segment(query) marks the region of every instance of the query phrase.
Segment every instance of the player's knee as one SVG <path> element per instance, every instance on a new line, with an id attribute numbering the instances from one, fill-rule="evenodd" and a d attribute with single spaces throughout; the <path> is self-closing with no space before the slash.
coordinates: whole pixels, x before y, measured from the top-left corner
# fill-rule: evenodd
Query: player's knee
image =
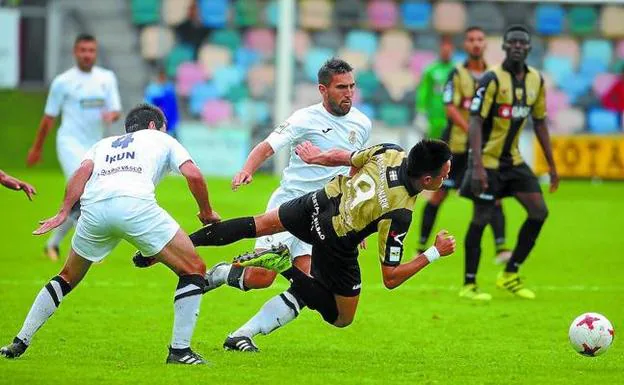
<path id="1" fill-rule="evenodd" d="M 344 328 L 352 324 L 354 317 L 352 316 L 345 317 L 343 316 L 339 316 L 339 318 L 335 321 L 333 325 L 336 327 L 340 328 Z"/>
<path id="2" fill-rule="evenodd" d="M 206 266 L 204 262 L 197 254 L 193 254 L 193 256 L 186 262 L 180 270 L 179 274 L 180 276 L 185 275 L 199 275 L 204 276 L 206 272 Z"/>
<path id="3" fill-rule="evenodd" d="M 530 218 L 536 220 L 541 221 L 545 221 L 549 214 L 549 212 L 548 208 L 544 205 L 544 206 L 533 209 L 529 215 Z"/>

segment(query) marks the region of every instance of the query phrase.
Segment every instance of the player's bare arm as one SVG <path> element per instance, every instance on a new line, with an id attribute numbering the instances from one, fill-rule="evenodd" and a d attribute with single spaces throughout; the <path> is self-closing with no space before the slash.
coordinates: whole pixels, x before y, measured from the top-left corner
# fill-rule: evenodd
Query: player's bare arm
<path id="1" fill-rule="evenodd" d="M 547 162 L 549 166 L 550 186 L 550 191 L 551 193 L 555 192 L 558 188 L 559 182 L 559 177 L 557 172 L 555 163 L 552 152 L 552 148 L 548 130 L 545 119 L 534 119 L 534 130 L 540 145 L 544 153 Z"/>
<path id="2" fill-rule="evenodd" d="M 332 167 L 343 166 L 351 166 L 351 152 L 344 150 L 334 149 L 323 152 L 316 146 L 307 141 L 300 144 L 296 147 L 295 153 L 306 163 Z"/>
<path id="3" fill-rule="evenodd" d="M 475 195 L 479 195 L 488 188 L 487 175 L 482 160 L 481 145 L 482 147 L 482 132 L 483 118 L 480 116 L 470 116 L 469 139 L 470 147 L 472 158 L 472 165 L 473 171 L 472 176 L 471 187 Z"/>
<path id="4" fill-rule="evenodd" d="M 436 259 L 440 257 L 448 256 L 454 252 L 456 247 L 456 242 L 454 236 L 449 235 L 446 230 L 441 230 L 436 236 L 434 246 L 423 253 L 420 254 L 409 262 L 396 266 L 382 265 L 382 273 L 384 285 L 389 289 L 394 289 L 402 284 Z"/>
<path id="5" fill-rule="evenodd" d="M 269 158 L 274 154 L 274 150 L 267 141 L 263 141 L 256 145 L 250 153 L 241 171 L 238 172 L 234 177 L 231 185 L 234 192 L 242 185 L 251 183 L 253 179 L 253 175 L 258 168 Z"/>
<path id="6" fill-rule="evenodd" d="M 27 166 L 31 167 L 40 162 L 41 158 L 42 149 L 46 138 L 50 131 L 54 127 L 55 121 L 55 117 L 48 115 L 44 115 L 41 120 L 35 139 L 35 140 L 28 153 L 27 160 Z"/>
<path id="7" fill-rule="evenodd" d="M 36 194 L 35 188 L 31 185 L 25 182 L 11 176 L 7 174 L 0 170 L 0 184 L 10 189 L 15 190 L 23 190 L 26 195 L 27 195 L 28 199 L 32 201 L 32 196 Z"/>
<path id="8" fill-rule="evenodd" d="M 39 235 L 44 234 L 53 229 L 61 225 L 67 218 L 72 208 L 81 197 L 88 180 L 93 172 L 93 161 L 87 158 L 79 167 L 69 181 L 65 190 L 65 199 L 63 199 L 63 205 L 57 214 L 51 218 L 49 218 L 39 222 L 40 226 L 37 230 L 33 231 L 33 235 Z"/>
<path id="9" fill-rule="evenodd" d="M 213 211 L 209 201 L 209 195 L 205 180 L 200 170 L 193 162 L 189 160 L 182 164 L 179 168 L 181 173 L 187 181 L 188 186 L 198 205 L 199 209 L 198 218 L 204 224 L 212 223 L 220 221 L 219 215 L 214 211 Z"/>
<path id="10" fill-rule="evenodd" d="M 463 117 L 457 107 L 453 104 L 447 104 L 445 108 L 448 118 L 450 118 L 452 122 L 461 128 L 465 132 L 469 132 L 469 124 L 467 120 Z"/>

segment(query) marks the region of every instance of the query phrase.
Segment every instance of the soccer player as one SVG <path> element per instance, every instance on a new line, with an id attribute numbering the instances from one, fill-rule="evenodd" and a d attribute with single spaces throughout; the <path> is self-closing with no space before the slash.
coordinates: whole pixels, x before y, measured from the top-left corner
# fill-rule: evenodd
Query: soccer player
<path id="1" fill-rule="evenodd" d="M 454 49 L 451 37 L 446 35 L 441 37 L 439 59 L 427 66 L 422 73 L 421 80 L 416 93 L 416 123 L 420 129 L 424 131 L 429 138 L 440 139 L 447 124 L 446 114 L 442 96 L 444 87 L 449 74 L 453 69 L 453 64 L 451 60 Z"/>
<path id="2" fill-rule="evenodd" d="M 36 194 L 35 188 L 31 185 L 25 182 L 11 176 L 0 170 L 0 184 L 10 189 L 15 190 L 22 190 L 27 195 L 28 199 L 32 201 L 32 196 Z"/>
<path id="3" fill-rule="evenodd" d="M 312 245 L 311 276 L 293 266 L 287 253 L 255 252 L 238 258 L 237 262 L 244 266 L 254 266 L 266 268 L 281 274 L 292 282 L 290 288 L 267 302 L 256 317 L 242 328 L 246 334 L 236 337 L 229 337 L 234 345 L 245 345 L 253 347 L 245 351 L 257 351 L 251 337 L 259 333 L 267 334 L 295 319 L 304 306 L 319 312 L 325 321 L 337 327 L 346 327 L 353 321 L 362 285 L 358 260 L 358 244 L 370 234 L 379 232 L 378 248 L 384 285 L 389 289 L 396 288 L 433 261 L 454 251 L 456 241 L 444 231 L 438 233 L 434 245 L 408 263 L 400 264 L 403 253 L 403 243 L 411 222 L 412 212 L 418 192 L 425 189 L 437 190 L 449 173 L 451 153 L 447 145 L 440 141 L 424 140 L 415 145 L 408 155 L 396 145 L 379 145 L 353 152 L 337 149 L 324 152 L 309 142 L 298 145 L 296 151 L 306 163 L 328 166 L 350 166 L 358 169 L 352 177 L 339 175 L 320 189 L 284 203 L 277 208 L 258 216 L 233 219 L 206 226 L 193 234 L 195 245 L 225 245 L 244 238 L 253 238 L 285 231 Z"/>
<path id="4" fill-rule="evenodd" d="M 550 191 L 554 192 L 558 187 L 559 180 L 553 157 L 546 121 L 546 101 L 544 79 L 537 70 L 526 65 L 525 61 L 531 48 L 531 37 L 527 27 L 515 24 L 504 31 L 503 48 L 506 54 L 504 62 L 486 73 L 481 79 L 470 108 L 471 114 L 469 131 L 470 155 L 469 166 L 460 189 L 460 194 L 473 200 L 474 207 L 472 220 L 466 235 L 465 246 L 466 267 L 464 285 L 476 285 L 476 277 L 480 256 L 480 244 L 485 225 L 491 222 L 496 200 L 508 196 L 514 196 L 526 210 L 528 217 L 520 229 L 516 245 L 504 270 L 497 278 L 496 286 L 521 298 L 534 299 L 536 293 L 525 287 L 518 274 L 519 267 L 525 260 L 533 247 L 547 216 L 548 212 L 540 186 L 531 169 L 524 163 L 519 150 L 518 143 L 521 130 L 525 127 L 528 117 L 532 116 L 535 133 L 544 152 L 550 171 Z"/>
<path id="5" fill-rule="evenodd" d="M 78 168 L 86 151 L 103 137 L 103 125 L 109 125 L 119 119 L 121 108 L 117 81 L 114 73 L 95 65 L 97 54 L 97 41 L 92 35 L 82 34 L 76 38 L 74 45 L 74 54 L 76 66 L 55 77 L 51 85 L 44 112 L 33 144 L 28 153 L 27 166 L 32 166 L 40 162 L 44 142 L 50 130 L 54 127 L 56 118 L 62 113 L 62 119 L 56 139 L 56 147 L 58 159 L 66 179 L 69 179 Z M 57 229 L 49 239 L 44 249 L 45 254 L 53 261 L 59 260 L 59 244 L 75 222 L 80 212 L 78 206 L 72 210 L 70 218 Z"/>
<path id="6" fill-rule="evenodd" d="M 191 350 L 190 343 L 195 326 L 204 289 L 205 265 L 195 251 L 191 241 L 172 217 L 157 204 L 154 195 L 155 184 L 169 171 L 179 171 L 187 180 L 189 188 L 199 207 L 199 219 L 204 223 L 210 223 L 220 219 L 211 208 L 203 176 L 186 151 L 177 141 L 165 133 L 166 122 L 161 110 L 149 105 L 139 105 L 129 112 L 125 124 L 127 135 L 103 139 L 88 150 L 81 164 L 68 183 L 62 207 L 57 215 L 42 222 L 35 235 L 43 234 L 60 225 L 69 218 L 71 207 L 80 199 L 81 209 L 69 256 L 59 275 L 55 276 L 39 292 L 21 329 L 10 345 L 0 348 L 0 354 L 8 358 L 16 358 L 23 354 L 30 344 L 35 333 L 56 310 L 62 301 L 87 273 L 92 263 L 103 260 L 115 247 L 121 239 L 125 239 L 141 250 L 145 255 L 153 256 L 180 276 L 174 298 L 174 317 L 173 336 L 166 362 L 184 364 L 205 364 L 203 358 Z"/>
<path id="7" fill-rule="evenodd" d="M 464 35 L 464 49 L 468 56 L 468 60 L 456 66 L 450 74 L 444 89 L 443 98 L 448 118 L 448 123 L 443 138 L 449 145 L 453 154 L 451 171 L 448 179 L 444 181 L 442 188 L 433 193 L 424 208 L 422 217 L 419 252 L 424 251 L 436 218 L 439 208 L 446 198 L 450 189 L 458 189 L 462 181 L 468 161 L 468 124 L 469 108 L 479 80 L 488 68 L 483 58 L 486 46 L 485 33 L 481 28 L 472 26 L 466 29 Z M 498 200 L 490 225 L 493 229 L 496 246 L 496 262 L 503 263 L 509 260 L 511 253 L 505 246 L 505 220 L 501 204 Z M 461 297 L 479 300 L 490 300 L 491 296 L 486 293 L 479 293 L 475 285 L 470 284 L 463 288 L 460 292 Z"/>

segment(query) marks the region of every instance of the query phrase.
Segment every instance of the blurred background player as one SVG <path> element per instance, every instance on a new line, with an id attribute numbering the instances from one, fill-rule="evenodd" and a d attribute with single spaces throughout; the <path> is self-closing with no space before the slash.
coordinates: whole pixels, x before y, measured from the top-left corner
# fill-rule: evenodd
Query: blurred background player
<path id="1" fill-rule="evenodd" d="M 176 129 L 179 118 L 179 112 L 176 94 L 175 85 L 168 78 L 164 68 L 159 68 L 155 78 L 146 88 L 145 93 L 145 101 L 160 108 L 167 120 L 167 133 L 173 137 L 177 137 Z"/>
<path id="2" fill-rule="evenodd" d="M 120 119 L 121 104 L 116 77 L 113 72 L 94 65 L 97 58 L 97 41 L 92 35 L 82 34 L 75 39 L 73 51 L 76 65 L 63 73 L 55 77 L 50 88 L 43 116 L 33 144 L 28 153 L 26 164 L 30 167 L 40 162 L 44 141 L 55 124 L 56 117 L 61 113 L 62 121 L 57 134 L 56 143 L 57 156 L 65 177 L 69 179 L 78 168 L 84 155 L 89 148 L 102 139 L 105 127 Z M 79 208 L 75 207 L 69 219 L 55 230 L 45 246 L 45 253 L 52 260 L 58 260 L 60 243 L 79 216 Z"/>
<path id="3" fill-rule="evenodd" d="M 161 111 L 153 106 L 142 104 L 130 111 L 125 123 L 126 135 L 103 139 L 89 149 L 79 167 L 69 180 L 61 209 L 54 217 L 40 222 L 41 226 L 33 232 L 34 236 L 44 234 L 69 219 L 71 209 L 79 199 L 82 203 L 83 214 L 79 217 L 70 253 L 61 272 L 50 280 L 39 292 L 20 330 L 12 343 L 0 349 L 0 354 L 8 358 L 16 358 L 22 355 L 30 345 L 35 334 L 55 312 L 64 298 L 81 282 L 93 263 L 101 261 L 124 239 L 164 264 L 180 277 L 175 291 L 173 335 L 166 363 L 181 364 L 205 364 L 204 359 L 190 348 L 191 338 L 195 327 L 204 288 L 205 265 L 194 249 L 188 236 L 171 216 L 157 204 L 154 193 L 155 187 L 166 174 L 172 171 L 181 173 L 186 179 L 190 190 L 199 208 L 198 218 L 205 224 L 220 220 L 211 207 L 204 178 L 184 147 L 174 139 L 163 133 L 166 129 L 166 121 Z"/>
<path id="4" fill-rule="evenodd" d="M 518 143 L 520 133 L 531 114 L 535 133 L 549 165 L 550 192 L 556 191 L 559 180 L 554 161 L 546 121 L 546 101 L 544 80 L 540 72 L 524 63 L 531 49 L 531 37 L 527 27 L 515 24 L 506 30 L 502 47 L 505 52 L 505 62 L 486 73 L 481 79 L 470 108 L 471 114 L 469 131 L 470 153 L 469 167 L 461 186 L 460 194 L 473 200 L 474 207 L 472 219 L 466 236 L 465 245 L 466 267 L 464 285 L 477 292 L 476 279 L 481 249 L 481 240 L 484 228 L 490 222 L 496 206 L 496 200 L 509 196 L 515 197 L 527 212 L 528 216 L 520 229 L 516 245 L 504 270 L 497 278 L 496 286 L 521 298 L 534 299 L 536 293 L 525 287 L 517 271 L 532 249 L 548 214 L 542 191 L 537 179 L 520 154 Z"/>
<path id="5" fill-rule="evenodd" d="M 444 181 L 442 188 L 434 192 L 429 199 L 423 210 L 420 239 L 419 252 L 424 249 L 434 225 L 439 208 L 447 196 L 450 189 L 458 189 L 462 181 L 467 164 L 468 136 L 468 124 L 469 108 L 479 80 L 488 68 L 483 57 L 486 47 L 485 32 L 479 27 L 474 26 L 466 29 L 464 35 L 464 49 L 469 58 L 463 63 L 457 64 L 449 76 L 444 89 L 443 98 L 448 118 L 447 127 L 442 139 L 448 143 L 453 154 L 451 171 L 448 179 Z M 493 229 L 497 252 L 496 260 L 501 263 L 506 262 L 512 254 L 505 246 L 505 218 L 499 200 L 491 223 Z M 462 292 L 462 296 L 472 297 L 474 292 L 470 291 Z"/>
<path id="6" fill-rule="evenodd" d="M 7 174 L 0 169 L 0 184 L 10 189 L 15 190 L 22 190 L 27 195 L 28 199 L 32 201 L 32 196 L 36 194 L 35 188 L 30 184 L 20 180 Z"/>
<path id="7" fill-rule="evenodd" d="M 424 69 L 416 95 L 416 116 L 415 123 L 418 129 L 428 138 L 440 139 L 447 125 L 447 118 L 442 96 L 444 87 L 450 73 L 453 70 L 454 64 L 451 59 L 454 51 L 453 43 L 450 36 L 444 35 L 440 39 L 439 58 Z"/>

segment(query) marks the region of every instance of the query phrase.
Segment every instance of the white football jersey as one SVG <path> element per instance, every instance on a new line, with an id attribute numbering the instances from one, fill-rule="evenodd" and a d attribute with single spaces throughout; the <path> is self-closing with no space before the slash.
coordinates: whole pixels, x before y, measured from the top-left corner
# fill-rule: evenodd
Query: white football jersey
<path id="1" fill-rule="evenodd" d="M 94 169 L 81 198 L 81 204 L 85 205 L 113 197 L 126 196 L 155 201 L 154 190 L 159 181 L 170 171 L 179 172 L 179 166 L 192 159 L 187 151 L 178 141 L 167 134 L 154 129 L 145 129 L 130 134 L 105 138 L 94 145 L 85 155 L 84 160 L 91 159 L 94 163 Z"/>
<path id="2" fill-rule="evenodd" d="M 289 200 L 300 196 L 306 193 L 320 189 L 335 176 L 342 174 L 348 175 L 349 167 L 329 167 L 317 165 L 311 165 L 304 162 L 294 152 L 297 145 L 305 141 L 309 141 L 324 151 L 332 149 L 341 149 L 349 151 L 355 151 L 365 147 L 370 135 L 372 124 L 369 118 L 356 108 L 352 107 L 349 113 L 343 116 L 335 116 L 331 114 L 319 103 L 296 111 L 270 134 L 266 140 L 276 153 L 288 144 L 290 148 L 290 158 L 288 166 L 284 169 L 279 188 L 275 192 L 271 200 L 271 206 L 275 207 Z"/>
<path id="3" fill-rule="evenodd" d="M 62 119 L 57 136 L 57 140 L 67 139 L 78 143 L 87 148 L 91 146 L 103 137 L 102 112 L 107 111 L 121 111 L 120 98 L 116 78 L 113 72 L 100 67 L 94 66 L 90 72 L 84 72 L 74 67 L 57 76 L 52 82 L 44 111 L 46 115 L 56 117 L 61 113 Z"/>

